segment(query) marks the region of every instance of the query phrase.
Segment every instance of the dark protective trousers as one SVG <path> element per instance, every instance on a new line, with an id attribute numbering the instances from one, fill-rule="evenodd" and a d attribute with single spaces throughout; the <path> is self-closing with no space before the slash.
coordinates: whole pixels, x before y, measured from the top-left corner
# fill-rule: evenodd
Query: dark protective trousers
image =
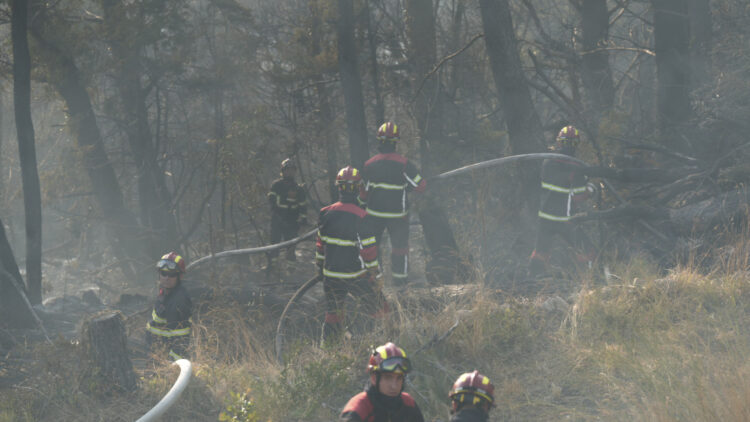
<path id="1" fill-rule="evenodd" d="M 280 242 L 283 240 L 290 240 L 298 236 L 299 226 L 298 221 L 288 221 L 275 214 L 272 214 L 271 223 L 271 244 L 275 244 Z M 267 257 L 271 260 L 279 255 L 279 249 L 267 252 Z M 287 248 L 287 257 L 293 256 L 295 249 L 295 245 L 292 245 Z"/>
<path id="2" fill-rule="evenodd" d="M 387 228 L 391 243 L 392 254 L 391 257 L 391 266 L 394 282 L 398 283 L 402 283 L 406 281 L 408 276 L 408 256 L 409 248 L 408 244 L 409 238 L 409 222 L 408 215 L 400 218 L 384 218 L 368 215 L 367 218 L 374 229 L 379 253 L 382 251 L 381 242 L 383 233 Z"/>
<path id="3" fill-rule="evenodd" d="M 552 221 L 540 218 L 534 251 L 531 257 L 531 266 L 546 266 L 549 262 L 552 254 L 560 253 L 555 250 L 555 237 L 560 237 L 571 247 L 575 250 L 576 254 L 575 259 L 580 265 L 592 261 L 595 256 L 595 249 L 588 237 L 578 225 L 568 222 L 560 222 Z"/>

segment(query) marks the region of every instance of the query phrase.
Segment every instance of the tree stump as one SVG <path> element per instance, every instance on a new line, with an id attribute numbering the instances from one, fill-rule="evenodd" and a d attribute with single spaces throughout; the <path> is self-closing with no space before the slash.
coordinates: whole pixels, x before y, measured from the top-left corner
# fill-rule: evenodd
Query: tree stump
<path id="1" fill-rule="evenodd" d="M 133 391 L 137 386 L 137 379 L 127 349 L 127 338 L 122 315 L 119 311 L 103 311 L 86 319 L 82 325 L 81 342 L 85 356 L 89 361 L 84 377 L 92 388 L 101 392 Z"/>

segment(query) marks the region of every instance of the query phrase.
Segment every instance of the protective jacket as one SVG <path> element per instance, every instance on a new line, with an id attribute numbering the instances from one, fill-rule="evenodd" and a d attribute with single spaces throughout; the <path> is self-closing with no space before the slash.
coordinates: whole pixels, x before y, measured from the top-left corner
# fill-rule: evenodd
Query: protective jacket
<path id="1" fill-rule="evenodd" d="M 450 422 L 487 422 L 488 418 L 488 414 L 482 410 L 475 408 L 463 408 L 451 416 Z"/>
<path id="2" fill-rule="evenodd" d="M 352 279 L 362 276 L 368 268 L 378 267 L 376 238 L 366 219 L 368 213 L 353 203 L 339 201 L 321 209 L 319 216 L 316 244 L 316 259 L 323 269 L 323 276 L 342 279 Z"/>
<path id="3" fill-rule="evenodd" d="M 268 194 L 269 201 L 273 215 L 279 217 L 286 222 L 297 222 L 306 215 L 307 203 L 305 192 L 301 185 L 299 185 L 292 179 L 281 178 L 274 181 Z"/>
<path id="4" fill-rule="evenodd" d="M 418 171 L 415 165 L 405 157 L 395 152 L 377 154 L 367 161 L 362 172 L 363 183 L 365 184 L 359 199 L 361 205 L 366 205 L 366 210 L 371 216 L 385 218 L 398 218 L 406 216 L 408 212 L 407 192 L 413 190 L 423 192 L 427 184 Z"/>
<path id="5" fill-rule="evenodd" d="M 541 179 L 542 196 L 538 215 L 541 219 L 559 222 L 566 222 L 570 220 L 571 216 L 577 212 L 578 203 L 588 197 L 587 179 L 583 172 L 584 167 L 575 161 L 563 159 L 548 159 L 543 161 Z"/>
<path id="6" fill-rule="evenodd" d="M 166 347 L 169 352 L 169 356 L 175 360 L 186 357 L 187 349 L 190 341 L 192 304 L 189 294 L 183 286 L 180 284 L 167 292 L 165 288 L 160 289 L 152 313 L 152 318 L 147 324 L 147 334 L 146 341 L 149 346 Z"/>
<path id="7" fill-rule="evenodd" d="M 340 422 L 423 422 L 424 418 L 414 399 L 408 393 L 402 392 L 399 397 L 389 398 L 383 401 L 384 396 L 378 392 L 375 386 L 371 385 L 367 390 L 358 394 L 351 398 L 344 408 L 340 416 Z"/>

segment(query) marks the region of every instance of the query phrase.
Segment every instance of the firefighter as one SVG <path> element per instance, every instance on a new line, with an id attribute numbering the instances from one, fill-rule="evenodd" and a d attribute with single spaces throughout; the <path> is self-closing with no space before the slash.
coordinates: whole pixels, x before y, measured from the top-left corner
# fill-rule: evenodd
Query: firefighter
<path id="1" fill-rule="evenodd" d="M 403 391 L 406 375 L 411 369 L 411 364 L 404 350 L 393 343 L 389 342 L 378 347 L 373 351 L 368 363 L 368 371 L 370 375 L 370 382 L 365 391 L 356 395 L 349 400 L 338 419 L 342 422 L 424 422 L 423 415 L 412 397 L 407 393 Z"/>
<path id="2" fill-rule="evenodd" d="M 347 165 L 338 172 L 335 183 L 339 193 L 339 201 L 320 210 L 316 243 L 316 262 L 324 282 L 324 290 L 327 306 L 322 336 L 324 342 L 341 333 L 343 321 L 345 296 L 350 293 L 361 300 L 373 318 L 382 318 L 388 313 L 388 306 L 377 278 L 378 271 L 377 248 L 375 234 L 368 224 L 366 211 L 357 205 L 357 197 L 361 188 L 361 173 L 355 168 Z"/>
<path id="3" fill-rule="evenodd" d="M 594 251 L 593 245 L 579 226 L 571 222 L 571 218 L 579 209 L 583 201 L 596 191 L 595 185 L 589 182 L 583 172 L 584 168 L 580 163 L 571 160 L 557 159 L 544 159 L 541 174 L 541 185 L 542 193 L 538 215 L 539 226 L 534 250 L 530 258 L 530 274 L 535 275 L 545 270 L 549 263 L 553 242 L 553 237 L 560 236 L 577 251 L 576 260 L 590 267 L 593 259 Z M 556 152 L 573 157 L 580 139 L 579 130 L 572 126 L 564 126 L 556 137 Z"/>
<path id="4" fill-rule="evenodd" d="M 151 320 L 147 323 L 146 342 L 148 347 L 153 351 L 167 350 L 170 358 L 176 360 L 187 357 L 187 351 L 190 343 L 192 303 L 187 291 L 183 286 L 181 280 L 185 272 L 186 264 L 184 259 L 174 251 L 162 256 L 157 263 L 159 291 L 152 313 Z"/>
<path id="5" fill-rule="evenodd" d="M 268 197 L 271 209 L 271 243 L 274 244 L 297 237 L 300 226 L 306 225 L 307 205 L 306 195 L 303 187 L 295 182 L 296 166 L 290 158 L 285 158 L 281 164 L 281 177 L 273 182 Z M 278 279 L 278 250 L 274 250 L 267 253 L 268 264 L 265 269 L 267 278 L 272 279 Z M 286 248 L 285 256 L 288 261 L 296 261 L 295 244 Z"/>
<path id="6" fill-rule="evenodd" d="M 375 230 L 377 240 L 379 245 L 384 230 L 387 229 L 391 240 L 392 253 L 391 258 L 392 274 L 395 286 L 404 286 L 408 280 L 408 255 L 409 225 L 407 192 L 414 190 L 421 193 L 425 190 L 426 184 L 415 165 L 406 158 L 396 152 L 396 144 L 400 137 L 397 125 L 391 121 L 381 124 L 376 135 L 379 142 L 378 153 L 366 162 L 363 171 L 363 182 L 365 186 L 359 199 L 360 205 L 364 206 Z"/>
<path id="7" fill-rule="evenodd" d="M 486 422 L 489 416 L 489 412 L 494 405 L 494 386 L 488 378 L 475 370 L 473 372 L 465 373 L 458 377 L 450 390 L 449 395 L 451 402 L 451 412 L 452 416 L 449 422 Z"/>

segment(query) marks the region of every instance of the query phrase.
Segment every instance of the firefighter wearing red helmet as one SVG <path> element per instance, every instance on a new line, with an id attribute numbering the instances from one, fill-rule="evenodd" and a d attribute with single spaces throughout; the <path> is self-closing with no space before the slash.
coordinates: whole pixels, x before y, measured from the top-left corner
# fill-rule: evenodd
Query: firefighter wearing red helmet
<path id="1" fill-rule="evenodd" d="M 186 264 L 183 257 L 174 252 L 171 252 L 162 256 L 155 266 L 158 272 L 159 290 L 150 320 L 147 324 L 146 342 L 150 349 L 155 352 L 163 350 L 167 351 L 169 357 L 175 360 L 187 357 L 187 353 L 190 342 L 192 303 L 187 290 L 183 287 L 181 279 L 186 269 Z"/>
<path id="2" fill-rule="evenodd" d="M 339 421 L 344 422 L 423 422 L 424 418 L 414 399 L 407 393 L 403 391 L 406 375 L 411 369 L 411 363 L 403 349 L 391 342 L 389 342 L 374 349 L 368 363 L 368 371 L 370 375 L 370 382 L 365 391 L 358 394 L 351 398 L 343 409 Z"/>
<path id="3" fill-rule="evenodd" d="M 304 188 L 295 182 L 296 166 L 291 158 L 285 158 L 281 164 L 281 177 L 273 182 L 268 196 L 271 212 L 271 219 L 270 242 L 274 244 L 297 237 L 300 226 L 306 225 L 307 202 Z M 265 269 L 267 278 L 272 279 L 279 279 L 279 270 L 277 260 L 279 253 L 278 249 L 267 253 L 268 264 Z M 296 261 L 295 244 L 286 248 L 285 256 L 288 261 Z"/>
<path id="4" fill-rule="evenodd" d="M 450 422 L 487 422 L 490 410 L 494 405 L 494 386 L 489 378 L 474 370 L 474 371 L 460 375 L 453 385 L 449 393 L 451 401 L 451 412 L 452 416 Z"/>
<path id="5" fill-rule="evenodd" d="M 580 227 L 571 222 L 571 218 L 579 209 L 581 205 L 596 189 L 583 173 L 584 167 L 578 162 L 561 158 L 543 160 L 541 175 L 541 185 L 542 195 L 538 215 L 539 225 L 534 250 L 530 258 L 530 274 L 535 275 L 544 271 L 549 264 L 555 237 L 561 237 L 564 241 L 577 250 L 576 260 L 581 264 L 591 265 L 594 255 L 594 247 Z M 573 157 L 580 140 L 580 131 L 573 126 L 565 126 L 559 132 L 556 138 L 555 152 Z"/>
<path id="6" fill-rule="evenodd" d="M 360 204 L 365 207 L 376 231 L 376 236 L 379 242 L 384 230 L 387 229 L 391 240 L 392 251 L 391 262 L 394 284 L 401 286 L 407 284 L 408 272 L 408 253 L 409 225 L 407 193 L 411 191 L 421 192 L 425 191 L 426 183 L 415 165 L 405 157 L 396 152 L 396 144 L 400 137 L 399 127 L 394 122 L 386 122 L 381 125 L 376 135 L 379 142 L 378 153 L 366 162 L 363 169 L 363 178 L 364 188 L 360 197 Z"/>
<path id="7" fill-rule="evenodd" d="M 378 272 L 377 245 L 375 235 L 366 218 L 367 212 L 357 205 L 357 199 L 361 186 L 361 173 L 355 168 L 348 166 L 341 169 L 336 176 L 336 184 L 339 194 L 339 201 L 320 210 L 316 243 L 316 262 L 324 282 L 324 289 L 327 306 L 322 336 L 324 343 L 341 334 L 344 315 L 344 301 L 348 292 L 361 300 L 373 318 L 383 318 L 388 311 L 388 306 L 376 277 Z"/>

